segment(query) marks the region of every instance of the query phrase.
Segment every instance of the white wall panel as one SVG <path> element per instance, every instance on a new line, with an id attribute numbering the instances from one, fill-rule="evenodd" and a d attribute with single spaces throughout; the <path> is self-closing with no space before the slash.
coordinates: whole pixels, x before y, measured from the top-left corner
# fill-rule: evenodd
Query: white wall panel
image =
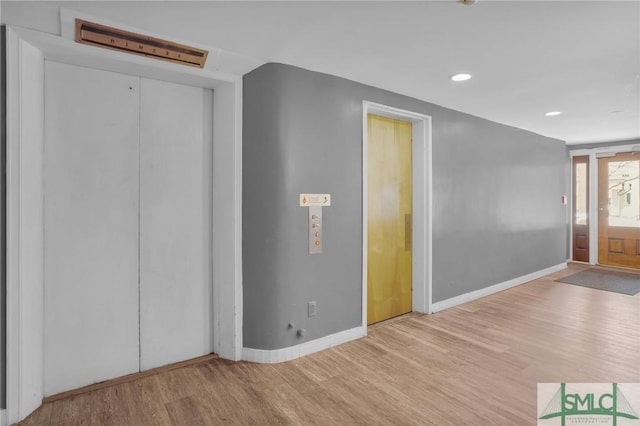
<path id="1" fill-rule="evenodd" d="M 144 370 L 210 353 L 212 352 L 211 281 L 211 212 L 212 92 L 209 90 L 142 78 L 141 87 L 140 176 L 140 287 L 141 369 Z"/>
<path id="2" fill-rule="evenodd" d="M 138 308 L 138 188 L 139 78 L 130 76 L 51 62 L 47 62 L 45 76 L 45 323 L 45 353 L 44 370 L 45 396 L 139 370 Z"/>

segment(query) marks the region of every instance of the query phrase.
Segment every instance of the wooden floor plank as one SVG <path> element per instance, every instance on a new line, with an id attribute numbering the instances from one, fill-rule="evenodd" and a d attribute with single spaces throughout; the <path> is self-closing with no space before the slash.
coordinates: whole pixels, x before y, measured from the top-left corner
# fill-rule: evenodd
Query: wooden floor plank
<path id="1" fill-rule="evenodd" d="M 171 420 L 171 424 L 178 426 L 182 425 L 205 426 L 207 423 L 203 416 L 198 404 L 192 397 L 185 397 L 166 404 L 164 404 Z"/>
<path id="2" fill-rule="evenodd" d="M 285 363 L 268 365 L 243 362 L 236 363 L 212 357 L 138 377 L 131 377 L 46 403 L 20 425 L 218 425 L 284 425 L 288 424 L 331 425 L 386 424 L 403 425 L 535 425 L 537 382 L 640 382 L 640 295 L 628 296 L 555 282 L 557 278 L 586 269 L 585 265 L 571 264 L 567 270 L 431 315 L 411 314 L 369 327 L 369 335 L 365 338 Z"/>

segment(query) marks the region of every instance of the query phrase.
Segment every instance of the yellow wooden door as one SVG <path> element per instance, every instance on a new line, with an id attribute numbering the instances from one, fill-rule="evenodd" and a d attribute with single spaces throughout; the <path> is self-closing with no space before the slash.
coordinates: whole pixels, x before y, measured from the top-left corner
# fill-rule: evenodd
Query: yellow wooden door
<path id="1" fill-rule="evenodd" d="M 368 269 L 368 306 L 367 311 L 368 325 L 412 311 L 412 179 L 412 123 L 375 115 L 368 115 L 368 204 L 367 208 L 368 216 Z"/>
<path id="2" fill-rule="evenodd" d="M 621 153 L 611 157 L 604 157 L 599 159 L 598 166 L 598 248 L 599 260 L 600 264 L 640 268 L 640 154 L 634 153 Z"/>

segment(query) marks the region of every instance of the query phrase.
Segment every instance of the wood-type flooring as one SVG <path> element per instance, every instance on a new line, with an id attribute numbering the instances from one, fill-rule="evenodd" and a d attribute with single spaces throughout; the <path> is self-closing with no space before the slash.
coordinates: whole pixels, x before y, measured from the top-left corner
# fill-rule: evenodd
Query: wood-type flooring
<path id="1" fill-rule="evenodd" d="M 20 425 L 270 425 L 293 424 L 344 425 L 535 425 L 537 421 L 537 382 L 640 382 L 640 295 L 630 296 L 554 282 L 559 277 L 585 269 L 584 265 L 570 264 L 568 269 L 495 294 L 430 315 L 411 314 L 369 327 L 367 337 L 285 363 L 265 364 L 226 361 L 213 356 L 193 364 L 126 381 L 113 381 L 114 385 L 45 403 Z"/>

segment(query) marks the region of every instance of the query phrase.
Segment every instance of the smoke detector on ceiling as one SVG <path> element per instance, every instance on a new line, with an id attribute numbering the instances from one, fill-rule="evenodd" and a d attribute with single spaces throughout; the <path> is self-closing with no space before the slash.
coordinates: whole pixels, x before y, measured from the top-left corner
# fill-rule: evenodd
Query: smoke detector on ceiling
<path id="1" fill-rule="evenodd" d="M 477 0 L 459 0 L 460 3 L 467 5 L 471 5 L 475 4 Z"/>

